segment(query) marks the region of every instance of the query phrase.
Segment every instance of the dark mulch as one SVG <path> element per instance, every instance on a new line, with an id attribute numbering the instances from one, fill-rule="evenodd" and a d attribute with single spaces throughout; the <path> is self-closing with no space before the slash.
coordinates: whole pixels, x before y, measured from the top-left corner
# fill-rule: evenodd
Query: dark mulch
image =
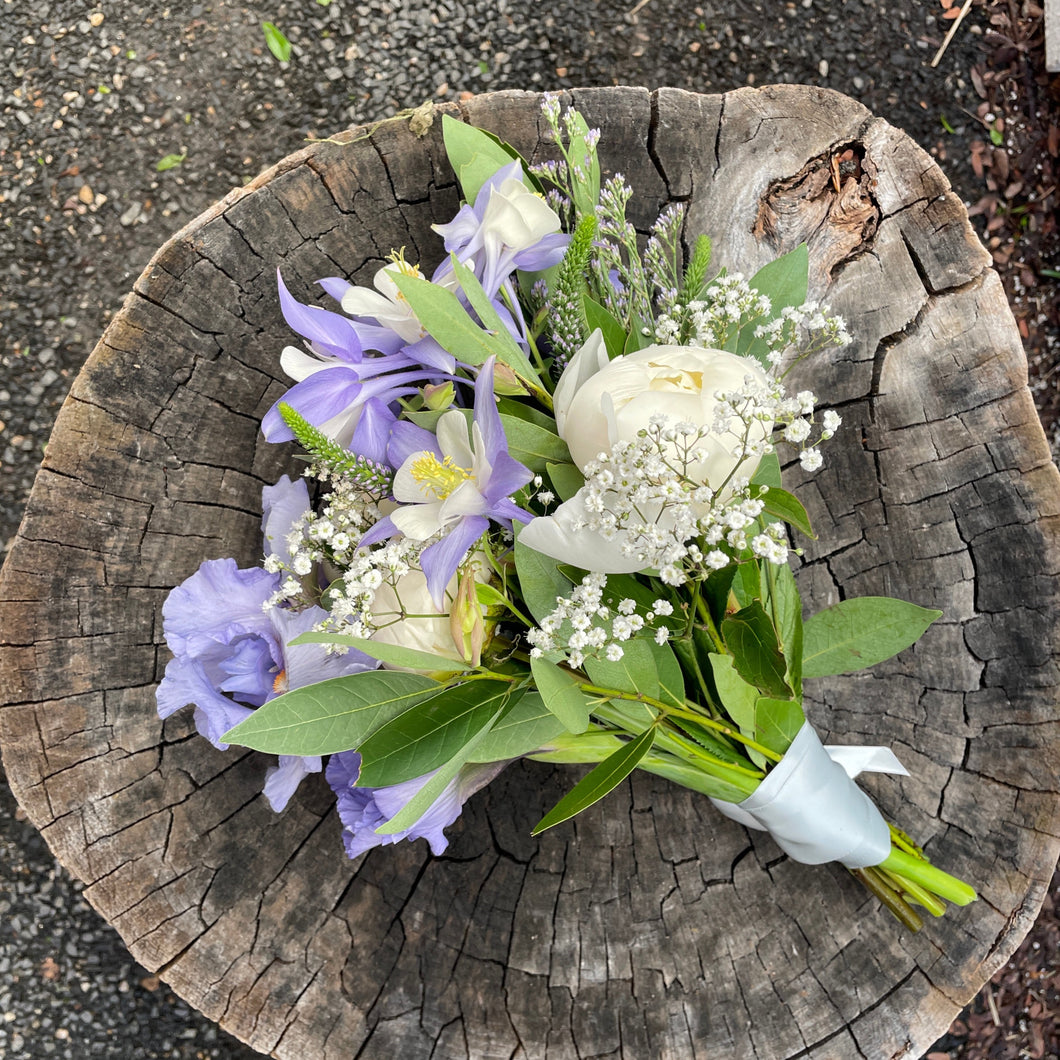
<path id="1" fill-rule="evenodd" d="M 969 71 L 979 102 L 974 114 L 982 126 L 982 136 L 971 141 L 971 165 L 983 192 L 969 212 L 1000 273 L 1028 353 L 1031 381 L 1042 420 L 1053 447 L 1054 458 L 1060 455 L 1060 227 L 1057 222 L 1060 188 L 1060 75 L 1045 71 L 1043 8 L 1031 0 L 989 0 L 982 59 Z M 1058 1060 L 1060 1056 L 1060 874 L 1058 870 L 1035 926 L 1009 961 L 980 992 L 924 1060 Z"/>

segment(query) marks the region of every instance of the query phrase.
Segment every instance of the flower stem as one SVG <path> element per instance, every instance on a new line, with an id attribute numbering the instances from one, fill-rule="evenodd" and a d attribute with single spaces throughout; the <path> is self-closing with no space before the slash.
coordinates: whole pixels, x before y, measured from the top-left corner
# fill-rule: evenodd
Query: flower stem
<path id="1" fill-rule="evenodd" d="M 930 892 L 957 905 L 964 906 L 976 900 L 978 896 L 975 890 L 967 884 L 932 865 L 925 859 L 912 856 L 900 849 L 892 848 L 891 852 L 885 860 L 877 867 L 921 886 Z"/>
<path id="2" fill-rule="evenodd" d="M 862 868 L 849 870 L 906 928 L 916 934 L 924 925 L 919 916 L 898 893 L 886 881 L 879 872 L 872 868 Z"/>

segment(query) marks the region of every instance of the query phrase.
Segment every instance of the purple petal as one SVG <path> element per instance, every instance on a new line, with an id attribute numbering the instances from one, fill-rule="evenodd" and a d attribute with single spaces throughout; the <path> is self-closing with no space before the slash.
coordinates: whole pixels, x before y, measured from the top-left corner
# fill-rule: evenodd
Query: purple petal
<path id="1" fill-rule="evenodd" d="M 229 654 L 220 662 L 220 669 L 227 675 L 218 686 L 219 691 L 230 693 L 240 702 L 253 707 L 261 706 L 271 695 L 279 668 L 271 650 L 269 642 L 259 636 L 246 636 L 233 643 Z"/>
<path id="2" fill-rule="evenodd" d="M 321 607 L 314 606 L 299 612 L 286 611 L 276 608 L 271 610 L 269 615 L 281 646 L 286 690 L 294 690 L 327 679 L 342 677 L 376 668 L 379 663 L 360 652 L 351 650 L 342 654 L 328 653 L 326 644 L 291 645 L 290 641 L 309 631 L 328 616 Z"/>
<path id="3" fill-rule="evenodd" d="M 361 398 L 362 385 L 358 373 L 352 368 L 337 366 L 316 372 L 294 386 L 266 413 L 262 423 L 263 434 L 269 442 L 291 441 L 294 436 L 283 420 L 278 407 L 281 402 L 289 405 L 311 424 L 318 426 L 356 405 Z"/>
<path id="4" fill-rule="evenodd" d="M 445 614 L 445 590 L 470 548 L 489 529 L 489 520 L 482 516 L 473 515 L 462 518 L 446 536 L 424 550 L 420 557 L 420 565 L 426 577 L 427 586 L 436 608 Z"/>
<path id="5" fill-rule="evenodd" d="M 303 778 L 310 773 L 321 772 L 322 761 L 319 756 L 304 757 L 298 756 L 280 755 L 278 765 L 270 767 L 266 772 L 264 787 L 264 794 L 274 812 L 279 813 L 284 809 Z"/>
<path id="6" fill-rule="evenodd" d="M 206 674 L 201 664 L 194 660 L 172 659 L 167 665 L 165 675 L 156 692 L 157 709 L 160 717 L 165 718 L 187 705 L 195 704 L 194 718 L 198 732 L 222 751 L 228 747 L 221 739 L 225 733 L 252 713 L 250 708 L 238 704 L 218 692 Z"/>
<path id="7" fill-rule="evenodd" d="M 432 368 L 447 375 L 454 373 L 456 364 L 455 358 L 449 353 L 443 349 L 436 339 L 428 335 L 416 342 L 405 346 L 403 353 L 415 362 L 427 368 Z"/>
<path id="8" fill-rule="evenodd" d="M 389 436 L 392 428 L 398 418 L 381 398 L 370 398 L 364 403 L 349 446 L 350 450 L 374 462 L 386 466 L 388 457 L 387 452 Z"/>
<path id="9" fill-rule="evenodd" d="M 512 457 L 505 449 L 494 457 L 488 483 L 483 491 L 483 496 L 492 506 L 510 496 L 527 484 L 533 477 L 533 472 Z"/>
<path id="10" fill-rule="evenodd" d="M 476 378 L 474 389 L 474 422 L 478 425 L 483 437 L 486 449 L 485 455 L 491 466 L 499 453 L 507 451 L 507 440 L 501 422 L 494 392 L 494 371 L 495 357 L 491 356 L 484 362 Z"/>
<path id="11" fill-rule="evenodd" d="M 327 353 L 345 361 L 357 362 L 363 357 L 363 350 L 354 325 L 347 317 L 321 307 L 304 305 L 293 298 L 287 288 L 278 269 L 277 278 L 281 311 L 288 325 L 312 343 L 322 346 Z"/>
<path id="12" fill-rule="evenodd" d="M 337 302 L 341 302 L 342 298 L 346 292 L 352 288 L 353 284 L 343 278 L 335 277 L 327 277 L 319 280 L 318 283 L 329 296 Z"/>
<path id="13" fill-rule="evenodd" d="M 286 537 L 295 523 L 310 507 L 308 488 L 304 479 L 293 480 L 285 475 L 275 485 L 263 487 L 262 495 L 263 513 L 262 524 L 265 556 L 276 555 L 288 566 L 292 563 Z"/>
<path id="14" fill-rule="evenodd" d="M 171 591 L 163 606 L 163 628 L 167 643 L 175 656 L 194 656 L 213 651 L 218 644 L 227 644 L 237 636 L 250 633 L 271 634 L 267 616 L 261 611 L 265 601 L 278 590 L 282 577 L 259 568 L 238 569 L 234 558 L 205 561 L 197 572 Z"/>
<path id="15" fill-rule="evenodd" d="M 386 516 L 375 523 L 358 542 L 358 548 L 374 544 L 392 537 L 397 536 L 401 533 L 393 523 L 390 517 Z"/>
<path id="16" fill-rule="evenodd" d="M 399 468 L 409 456 L 422 452 L 432 452 L 440 462 L 443 456 L 434 433 L 406 420 L 399 420 L 392 426 L 386 459 L 392 467 Z"/>

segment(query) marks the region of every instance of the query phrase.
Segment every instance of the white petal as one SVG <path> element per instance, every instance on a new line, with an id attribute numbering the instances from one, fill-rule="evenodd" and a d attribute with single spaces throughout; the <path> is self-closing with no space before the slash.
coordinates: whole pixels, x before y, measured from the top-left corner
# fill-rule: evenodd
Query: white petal
<path id="1" fill-rule="evenodd" d="M 608 355 L 601 330 L 597 328 L 570 360 L 561 375 L 554 394 L 554 410 L 559 436 L 564 437 L 564 427 L 568 410 L 575 394 L 585 382 L 609 363 Z"/>
<path id="2" fill-rule="evenodd" d="M 522 529 L 519 535 L 519 542 L 543 554 L 588 571 L 607 573 L 633 573 L 643 568 L 641 562 L 624 554 L 621 549 L 626 536 L 619 534 L 609 541 L 589 529 L 573 529 L 575 522 L 584 518 L 586 514 L 583 498 L 584 489 L 560 506 L 553 515 L 534 519 Z"/>
<path id="3" fill-rule="evenodd" d="M 425 540 L 442 529 L 443 523 L 441 517 L 442 502 L 430 502 L 419 504 L 410 504 L 397 508 L 390 517 L 394 525 L 408 538 L 415 541 Z"/>
<path id="4" fill-rule="evenodd" d="M 436 428 L 436 434 L 443 456 L 450 457 L 456 466 L 468 469 L 474 467 L 474 455 L 470 445 L 467 421 L 463 412 L 454 409 L 443 414 L 438 421 Z"/>
<path id="5" fill-rule="evenodd" d="M 402 464 L 396 472 L 393 481 L 393 497 L 402 503 L 421 502 L 433 496 L 433 492 L 428 492 L 424 487 L 413 475 L 412 466 L 425 455 L 434 455 L 425 451 L 411 454 Z"/>
<path id="6" fill-rule="evenodd" d="M 297 382 L 302 381 L 318 371 L 334 366 L 334 362 L 328 363 L 305 351 L 293 346 L 288 346 L 283 349 L 280 358 L 280 366 L 285 373 Z"/>

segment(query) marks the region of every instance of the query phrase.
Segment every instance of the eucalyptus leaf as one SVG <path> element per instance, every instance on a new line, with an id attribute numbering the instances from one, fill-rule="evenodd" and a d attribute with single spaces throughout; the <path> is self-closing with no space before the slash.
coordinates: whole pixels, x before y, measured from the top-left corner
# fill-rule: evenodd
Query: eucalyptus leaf
<path id="1" fill-rule="evenodd" d="M 355 748 L 372 732 L 393 717 L 439 693 L 445 687 L 427 676 L 394 671 L 373 670 L 320 682 L 290 691 L 256 709 L 252 715 L 224 735 L 224 741 L 270 753 L 307 756 L 330 754 Z"/>
<path id="2" fill-rule="evenodd" d="M 587 323 L 590 334 L 599 329 L 602 335 L 609 359 L 613 359 L 624 352 L 627 338 L 625 330 L 620 322 L 603 306 L 588 296 L 583 295 L 583 304 Z"/>
<path id="3" fill-rule="evenodd" d="M 902 600 L 886 597 L 865 596 L 843 601 L 814 615 L 805 622 L 803 640 L 803 678 L 812 678 L 852 672 L 869 667 L 894 656 L 917 641 L 932 623 L 943 615 L 941 611 L 926 609 Z"/>
<path id="4" fill-rule="evenodd" d="M 532 831 L 535 836 L 548 829 L 569 819 L 601 799 L 626 778 L 650 750 L 654 741 L 655 729 L 651 726 L 639 735 L 625 744 L 596 766 L 565 796 L 542 819 Z"/>
<path id="5" fill-rule="evenodd" d="M 498 411 L 502 414 L 534 424 L 553 434 L 557 433 L 556 421 L 554 417 L 536 406 L 509 396 L 499 396 L 497 403 Z"/>
<path id="6" fill-rule="evenodd" d="M 589 726 L 590 706 L 586 694 L 581 691 L 577 677 L 544 657 L 531 659 L 531 669 L 536 687 L 546 706 L 563 724 L 568 731 L 576 734 L 584 732 Z"/>
<path id="7" fill-rule="evenodd" d="M 422 776 L 444 765 L 481 730 L 492 722 L 501 709 L 517 701 L 523 690 L 513 691 L 509 681 L 475 680 L 450 687 L 428 700 L 405 711 L 381 726 L 357 747 L 362 759 L 358 782 L 363 787 L 389 786 Z"/>
<path id="8" fill-rule="evenodd" d="M 778 317 L 784 308 L 801 306 L 806 302 L 808 287 L 808 250 L 806 244 L 801 245 L 764 266 L 749 281 L 751 287 L 770 298 L 771 306 L 770 320 Z M 740 354 L 757 358 L 768 369 L 768 345 L 765 339 L 754 337 L 754 329 L 762 323 L 759 319 L 754 325 L 743 328 L 735 351 Z"/>
<path id="9" fill-rule="evenodd" d="M 723 621 L 721 631 L 724 642 L 733 655 L 735 667 L 742 677 L 768 695 L 778 698 L 788 697 L 793 693 L 785 679 L 787 667 L 771 620 L 758 600 L 754 601 Z"/>
<path id="10" fill-rule="evenodd" d="M 757 701 L 755 712 L 755 740 L 779 755 L 785 754 L 805 721 L 805 717 L 801 704 L 794 700 L 763 697 Z"/>
<path id="11" fill-rule="evenodd" d="M 507 440 L 510 455 L 536 474 L 544 474 L 549 464 L 561 464 L 570 462 L 570 455 L 567 445 L 554 431 L 550 431 L 532 422 L 501 413 L 500 418 Z"/>
<path id="12" fill-rule="evenodd" d="M 497 721 L 476 745 L 467 760 L 473 762 L 493 762 L 525 756 L 545 746 L 552 740 L 568 731 L 562 721 L 546 706 L 542 696 L 538 691 L 529 691 Z"/>
<path id="13" fill-rule="evenodd" d="M 443 138 L 450 163 L 459 180 L 464 200 L 473 204 L 481 187 L 500 169 L 519 157 L 514 150 L 503 147 L 498 140 L 484 131 L 457 120 L 448 115 L 442 115 Z"/>

